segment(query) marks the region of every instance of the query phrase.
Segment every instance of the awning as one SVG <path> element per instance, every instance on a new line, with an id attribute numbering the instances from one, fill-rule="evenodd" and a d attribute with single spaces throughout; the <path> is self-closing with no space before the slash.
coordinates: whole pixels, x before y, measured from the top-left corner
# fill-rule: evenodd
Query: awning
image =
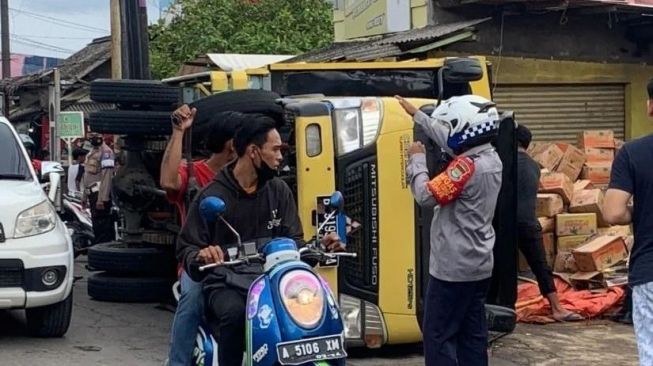
<path id="1" fill-rule="evenodd" d="M 226 54 L 212 53 L 207 55 L 211 61 L 221 69 L 227 72 L 250 69 L 263 67 L 272 64 L 284 61 L 295 56 L 293 55 L 287 55 L 243 54 Z"/>

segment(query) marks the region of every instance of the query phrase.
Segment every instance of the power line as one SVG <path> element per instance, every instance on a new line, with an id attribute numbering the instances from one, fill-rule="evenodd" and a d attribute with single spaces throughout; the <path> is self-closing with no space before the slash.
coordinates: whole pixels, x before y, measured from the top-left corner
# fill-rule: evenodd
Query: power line
<path id="1" fill-rule="evenodd" d="M 28 38 L 17 36 L 12 36 L 12 40 L 19 43 L 26 45 L 30 45 L 39 48 L 46 49 L 57 52 L 66 53 L 72 53 L 76 51 L 53 45 L 32 40 Z"/>
<path id="2" fill-rule="evenodd" d="M 11 33 L 12 36 L 18 36 L 34 38 L 45 39 L 61 39 L 80 40 L 88 40 L 93 37 L 69 37 L 51 36 L 41 35 L 21 34 Z"/>
<path id="3" fill-rule="evenodd" d="M 59 19 L 36 13 L 30 12 L 25 10 L 21 10 L 10 8 L 10 10 L 24 14 L 43 21 L 48 21 L 54 24 L 76 29 L 81 30 L 92 32 L 101 32 L 108 33 L 109 31 L 105 29 L 94 27 L 72 22 Z"/>

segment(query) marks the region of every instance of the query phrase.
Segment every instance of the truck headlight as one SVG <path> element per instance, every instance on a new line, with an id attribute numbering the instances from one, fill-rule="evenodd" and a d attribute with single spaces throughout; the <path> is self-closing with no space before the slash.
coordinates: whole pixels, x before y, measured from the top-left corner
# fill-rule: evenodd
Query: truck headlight
<path id="1" fill-rule="evenodd" d="M 330 100 L 335 108 L 334 113 L 335 129 L 337 141 L 337 154 L 340 156 L 364 147 L 372 143 L 376 140 L 381 126 L 382 114 L 382 108 L 380 99 L 376 98 L 345 98 L 347 99 Z"/>
<path id="2" fill-rule="evenodd" d="M 361 309 L 361 301 L 348 295 L 340 294 L 340 308 L 344 324 L 344 333 L 346 339 L 362 339 Z"/>
<path id="3" fill-rule="evenodd" d="M 324 308 L 324 290 L 318 278 L 310 272 L 302 270 L 293 270 L 284 275 L 280 282 L 280 289 L 281 297 L 288 312 L 294 321 L 303 328 L 313 328 L 318 325 L 323 316 Z"/>
<path id="4" fill-rule="evenodd" d="M 56 224 L 56 213 L 51 205 L 48 201 L 45 201 L 24 211 L 19 214 L 16 221 L 14 238 L 19 238 L 42 234 L 53 230 Z"/>
<path id="5" fill-rule="evenodd" d="M 382 314 L 379 308 L 373 304 L 348 295 L 340 294 L 340 307 L 344 325 L 344 332 L 347 343 L 355 346 L 360 345 L 364 345 L 369 348 L 379 348 L 387 342 L 387 332 Z"/>

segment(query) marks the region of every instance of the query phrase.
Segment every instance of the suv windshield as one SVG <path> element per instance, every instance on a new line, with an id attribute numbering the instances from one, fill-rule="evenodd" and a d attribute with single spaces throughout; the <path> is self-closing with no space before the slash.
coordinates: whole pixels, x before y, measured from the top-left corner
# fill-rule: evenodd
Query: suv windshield
<path id="1" fill-rule="evenodd" d="M 25 158 L 20 147 L 20 143 L 7 125 L 0 123 L 0 158 L 0 180 L 7 179 L 11 179 L 26 180 L 30 178 L 29 162 Z"/>

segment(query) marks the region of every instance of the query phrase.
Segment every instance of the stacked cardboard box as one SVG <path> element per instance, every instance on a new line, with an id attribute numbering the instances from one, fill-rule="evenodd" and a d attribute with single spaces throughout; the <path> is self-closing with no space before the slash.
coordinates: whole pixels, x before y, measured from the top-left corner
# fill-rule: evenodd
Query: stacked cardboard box
<path id="1" fill-rule="evenodd" d="M 590 180 L 596 186 L 605 187 L 609 182 L 612 162 L 614 159 L 616 145 L 613 131 L 609 130 L 596 130 L 594 131 L 585 131 L 579 134 L 579 139 L 578 143 L 579 147 L 583 149 L 586 157 L 586 162 L 582 170 L 581 175 L 582 179 Z"/>
<path id="2" fill-rule="evenodd" d="M 626 258 L 628 253 L 627 244 L 632 241 L 630 226 L 610 226 L 603 220 L 603 211 L 604 189 L 609 182 L 611 167 L 617 149 L 623 145 L 623 141 L 615 140 L 613 132 L 608 130 L 584 131 L 580 134 L 577 146 L 560 143 L 538 143 L 527 151 L 542 168 L 542 172 L 537 200 L 537 215 L 542 229 L 544 247 L 547 259 L 556 272 L 567 273 L 573 283 L 582 287 L 600 280 L 605 282 L 601 272 Z M 520 255 L 520 271 L 528 268 L 524 258 Z"/>

